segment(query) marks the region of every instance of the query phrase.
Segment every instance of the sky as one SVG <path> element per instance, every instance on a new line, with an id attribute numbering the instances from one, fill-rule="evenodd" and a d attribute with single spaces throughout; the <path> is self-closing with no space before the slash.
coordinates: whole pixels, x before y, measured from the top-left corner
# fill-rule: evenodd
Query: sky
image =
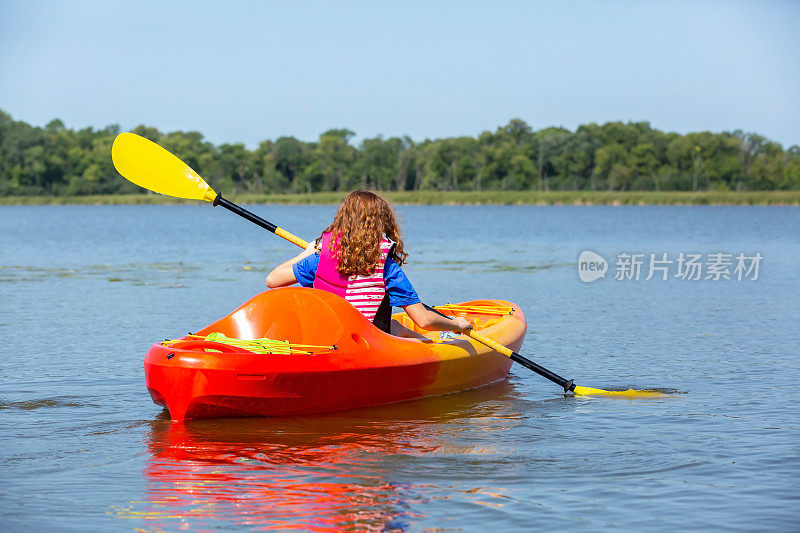
<path id="1" fill-rule="evenodd" d="M 800 143 L 800 2 L 782 1 L 551 1 L 366 1 L 360 2 L 262 1 L 86 1 L 0 0 L 0 109 L 18 119 L 41 127 L 56 117 L 74 129 L 118 124 L 126 131 L 141 123 L 166 131 L 200 131 L 214 144 L 242 142 L 252 149 L 261 141 L 290 135 L 309 142 L 330 128 L 349 128 L 358 139 L 407 135 L 416 141 L 455 136 L 476 136 L 519 117 L 536 130 L 549 126 L 576 127 L 590 122 L 647 121 L 660 130 L 677 132 L 742 130 L 761 134 L 786 146 Z"/>

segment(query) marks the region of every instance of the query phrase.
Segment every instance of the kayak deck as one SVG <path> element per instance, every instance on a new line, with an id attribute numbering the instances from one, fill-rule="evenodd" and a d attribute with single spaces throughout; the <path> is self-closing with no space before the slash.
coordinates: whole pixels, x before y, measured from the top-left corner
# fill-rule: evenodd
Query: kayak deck
<path id="1" fill-rule="evenodd" d="M 243 348 L 186 337 L 175 343 L 156 343 L 147 353 L 144 364 L 147 387 L 154 402 L 168 409 L 172 420 L 243 416 L 275 416 L 324 412 L 389 403 L 476 388 L 505 378 L 513 362 L 465 335 L 439 340 L 439 332 L 421 330 L 402 312 L 392 316 L 404 325 L 427 338 L 423 339 L 398 338 L 379 330 L 343 299 L 328 292 L 305 288 L 282 288 L 263 292 L 250 299 L 232 313 L 197 332 L 202 338 L 214 332 L 238 339 L 274 338 L 296 344 L 331 347 L 309 355 L 293 353 L 254 353 Z M 466 316 L 474 325 L 476 330 L 515 350 L 519 350 L 526 330 L 525 318 L 519 307 L 506 301 L 480 300 L 440 308 L 444 314 Z"/>

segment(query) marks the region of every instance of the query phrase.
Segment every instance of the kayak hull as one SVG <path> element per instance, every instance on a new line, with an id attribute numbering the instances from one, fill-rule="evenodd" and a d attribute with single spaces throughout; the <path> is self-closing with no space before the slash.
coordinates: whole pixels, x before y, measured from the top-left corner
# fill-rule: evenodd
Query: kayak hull
<path id="1" fill-rule="evenodd" d="M 175 345 L 154 344 L 149 350 L 144 361 L 146 384 L 154 402 L 168 409 L 172 420 L 251 416 L 277 416 L 317 413 L 383 404 L 461 391 L 483 386 L 505 378 L 512 363 L 509 359 L 465 336 L 444 340 L 402 339 L 382 332 L 365 319 L 352 305 L 336 295 L 315 289 L 283 288 L 264 292 L 250 299 L 232 313 L 196 333 L 202 336 L 215 332 L 239 339 L 270 338 L 311 345 L 335 345 L 335 349 L 313 355 L 291 354 L 257 354 L 233 347 L 214 345 L 219 351 L 206 351 L 209 344 L 188 342 Z M 508 302 L 481 300 L 467 304 L 496 304 L 508 306 L 510 313 L 500 317 L 478 313 L 458 312 L 475 321 L 477 330 L 516 351 L 520 350 L 526 327 L 524 315 L 518 307 Z M 401 313 L 393 316 L 409 327 L 413 324 Z"/>

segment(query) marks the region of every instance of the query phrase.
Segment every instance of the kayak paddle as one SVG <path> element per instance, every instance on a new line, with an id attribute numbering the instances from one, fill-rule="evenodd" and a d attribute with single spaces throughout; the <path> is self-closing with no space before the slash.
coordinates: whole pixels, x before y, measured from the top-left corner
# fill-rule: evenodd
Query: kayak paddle
<path id="1" fill-rule="evenodd" d="M 118 135 L 112 144 L 112 160 L 118 172 L 128 180 L 139 186 L 160 194 L 181 198 L 208 201 L 214 206 L 219 205 L 302 248 L 306 248 L 308 243 L 300 238 L 224 198 L 213 190 L 197 173 L 176 156 L 152 141 L 138 135 L 126 132 Z M 578 395 L 597 395 L 631 397 L 641 397 L 664 396 L 661 392 L 649 390 L 638 390 L 612 391 L 574 385 L 573 380 L 568 380 L 550 371 L 503 345 L 475 331 L 470 331 L 469 336 L 562 387 L 565 392 L 572 392 Z M 426 308 L 446 317 L 451 318 L 426 305 Z"/>

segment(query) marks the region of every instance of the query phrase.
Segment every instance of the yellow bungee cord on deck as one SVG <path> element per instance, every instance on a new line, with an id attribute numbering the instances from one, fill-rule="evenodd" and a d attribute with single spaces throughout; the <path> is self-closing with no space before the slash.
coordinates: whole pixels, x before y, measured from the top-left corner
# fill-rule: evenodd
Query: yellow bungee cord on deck
<path id="1" fill-rule="evenodd" d="M 509 315 L 513 314 L 513 307 L 494 304 L 447 304 L 433 307 L 437 310 L 451 311 L 454 313 L 467 313 L 491 315 L 498 316 Z"/>
<path id="2" fill-rule="evenodd" d="M 262 354 L 277 354 L 288 355 L 292 354 L 313 355 L 330 352 L 337 349 L 336 345 L 325 346 L 317 345 L 293 344 L 288 341 L 265 338 L 253 339 L 241 339 L 228 337 L 221 333 L 214 332 L 205 336 L 190 334 L 181 339 L 168 340 L 161 342 L 162 345 L 180 347 L 180 344 L 193 341 L 205 341 L 223 344 L 251 352 Z M 209 347 L 205 351 L 220 351 Z"/>

